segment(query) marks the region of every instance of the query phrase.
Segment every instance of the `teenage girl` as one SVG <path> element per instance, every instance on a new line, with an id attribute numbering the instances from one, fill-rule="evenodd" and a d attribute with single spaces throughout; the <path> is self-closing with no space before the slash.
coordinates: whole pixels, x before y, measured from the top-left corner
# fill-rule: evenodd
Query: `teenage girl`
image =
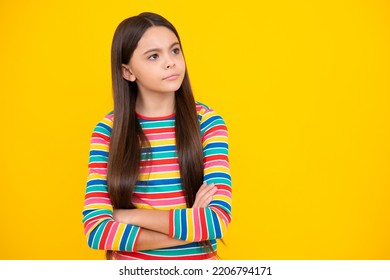
<path id="1" fill-rule="evenodd" d="M 114 103 L 114 110 L 97 124 L 92 134 L 89 165 L 89 173 L 84 204 L 83 221 L 88 244 L 92 249 L 107 250 L 107 259 L 216 259 L 217 239 L 222 238 L 231 220 L 231 181 L 228 157 L 227 130 L 223 119 L 209 107 L 194 100 L 179 36 L 173 25 L 161 16 L 153 13 L 143 13 L 120 22 L 115 32 L 112 45 L 112 76 Z"/>

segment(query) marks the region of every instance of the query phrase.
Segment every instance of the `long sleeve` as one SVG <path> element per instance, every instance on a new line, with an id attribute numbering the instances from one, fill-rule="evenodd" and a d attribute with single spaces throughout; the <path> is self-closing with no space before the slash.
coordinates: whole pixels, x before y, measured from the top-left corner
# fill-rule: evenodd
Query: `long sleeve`
<path id="1" fill-rule="evenodd" d="M 209 184 L 214 183 L 218 189 L 211 202 L 206 208 L 197 208 L 175 209 L 170 210 L 170 236 L 179 239 L 189 241 L 199 241 L 222 238 L 231 220 L 231 205 L 232 195 L 230 169 L 228 157 L 228 135 L 225 123 L 221 117 L 212 110 L 207 108 L 201 110 L 200 122 L 202 135 L 204 163 L 204 179 Z"/>
<path id="2" fill-rule="evenodd" d="M 97 124 L 92 134 L 90 147 L 89 168 L 84 204 L 83 215 L 84 232 L 87 238 L 88 245 L 94 249 L 110 250 L 135 251 L 135 245 L 140 231 L 140 227 L 117 222 L 113 220 L 113 208 L 109 196 L 107 184 L 107 172 L 108 152 L 112 123 L 112 115 L 107 115 L 105 119 Z"/>

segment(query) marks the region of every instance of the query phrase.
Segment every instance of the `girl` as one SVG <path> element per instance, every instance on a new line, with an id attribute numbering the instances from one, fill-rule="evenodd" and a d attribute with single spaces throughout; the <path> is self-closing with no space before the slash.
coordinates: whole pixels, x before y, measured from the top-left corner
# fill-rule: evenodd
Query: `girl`
<path id="1" fill-rule="evenodd" d="M 107 250 L 107 259 L 216 259 L 217 239 L 221 238 L 231 220 L 231 180 L 228 159 L 227 131 L 223 119 L 210 108 L 194 100 L 179 36 L 173 25 L 160 15 L 149 13 L 143 13 L 122 21 L 115 32 L 112 45 L 112 77 L 114 101 L 114 110 L 98 123 L 92 134 L 89 165 L 89 173 L 84 204 L 83 221 L 88 244 L 92 249 Z"/>

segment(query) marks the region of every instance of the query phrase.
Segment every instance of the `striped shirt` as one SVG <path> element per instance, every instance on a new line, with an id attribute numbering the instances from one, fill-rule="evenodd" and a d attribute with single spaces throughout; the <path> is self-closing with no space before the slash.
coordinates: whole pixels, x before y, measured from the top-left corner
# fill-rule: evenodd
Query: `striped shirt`
<path id="1" fill-rule="evenodd" d="M 109 146 L 113 120 L 113 112 L 109 113 L 102 121 L 97 124 L 92 134 L 90 150 L 89 167 L 83 213 L 83 222 L 88 244 L 92 249 L 109 250 L 114 250 L 114 259 L 205 259 L 209 257 L 198 241 L 210 240 L 213 247 L 216 251 L 217 244 L 216 239 L 222 238 L 231 220 L 231 181 L 228 157 L 228 137 L 226 125 L 221 117 L 214 111 L 205 105 L 197 102 L 196 107 L 200 124 L 203 147 L 204 179 L 208 184 L 214 183 L 217 188 L 217 192 L 208 206 L 204 208 L 187 208 L 181 180 L 175 142 L 175 115 L 158 118 L 149 118 L 138 115 L 138 119 L 145 134 L 150 143 L 152 154 L 147 156 L 143 151 L 141 155 L 140 172 L 132 197 L 132 201 L 137 208 L 142 208 L 160 210 L 169 210 L 169 237 L 190 241 L 185 245 L 152 250 L 136 251 L 137 238 L 141 230 L 139 226 L 117 222 L 113 218 L 113 209 L 109 196 L 106 178 Z"/>

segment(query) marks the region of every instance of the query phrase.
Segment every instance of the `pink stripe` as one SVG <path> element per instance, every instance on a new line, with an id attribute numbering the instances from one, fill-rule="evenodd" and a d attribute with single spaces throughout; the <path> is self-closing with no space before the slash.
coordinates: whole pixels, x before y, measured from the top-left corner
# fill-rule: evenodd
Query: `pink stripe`
<path id="1" fill-rule="evenodd" d="M 103 175 L 107 175 L 107 170 L 106 168 L 102 168 L 96 169 L 96 168 L 94 169 L 90 169 L 89 171 L 89 175 L 96 174 Z"/>
<path id="2" fill-rule="evenodd" d="M 100 144 L 107 145 L 107 141 L 99 137 L 93 137 L 91 140 L 91 144 Z"/>
<path id="3" fill-rule="evenodd" d="M 215 195 L 219 195 L 224 196 L 230 198 L 232 198 L 232 194 L 231 192 L 224 189 L 219 189 L 216 193 Z"/>
<path id="4" fill-rule="evenodd" d="M 153 135 L 147 134 L 147 138 L 150 140 L 161 140 L 159 139 L 168 140 L 175 139 L 175 134 L 173 133 L 162 133 L 158 134 L 151 134 Z"/>
<path id="5" fill-rule="evenodd" d="M 117 229 L 119 225 L 119 223 L 116 223 L 114 222 L 112 227 L 111 227 L 109 235 L 106 242 L 106 248 L 112 248 L 114 238 L 117 231 Z"/>
<path id="6" fill-rule="evenodd" d="M 215 131 L 214 131 L 208 134 L 204 135 L 203 140 L 204 141 L 209 139 L 209 138 L 221 136 L 226 136 L 227 138 L 228 134 L 226 130 L 217 130 Z"/>
<path id="7" fill-rule="evenodd" d="M 106 218 L 111 218 L 107 215 L 100 215 L 87 220 L 84 225 L 85 225 L 85 234 L 93 227 L 94 227 L 101 222 L 100 221 L 106 220 Z"/>
<path id="8" fill-rule="evenodd" d="M 85 226 L 85 233 L 89 232 L 90 229 L 95 226 L 97 222 L 95 221 L 91 221 L 90 223 L 89 219 Z M 94 220 L 96 220 L 95 218 Z"/>
<path id="9" fill-rule="evenodd" d="M 199 213 L 200 209 L 198 208 L 193 208 L 193 216 L 194 234 L 194 240 L 200 240 L 201 235 L 200 222 Z"/>
<path id="10" fill-rule="evenodd" d="M 96 204 L 105 204 L 109 205 L 111 203 L 110 200 L 111 199 L 103 198 L 90 198 L 86 200 L 87 204 L 87 205 Z"/>
<path id="11" fill-rule="evenodd" d="M 226 161 L 216 160 L 218 161 L 208 161 L 204 163 L 204 167 L 205 169 L 208 168 L 216 166 L 224 166 L 222 167 L 230 168 L 230 166 L 228 162 Z"/>
<path id="12" fill-rule="evenodd" d="M 177 164 L 171 164 L 171 165 L 153 166 L 142 166 L 140 169 L 140 173 L 143 174 L 153 173 L 162 172 L 171 172 L 178 171 L 179 169 L 179 165 Z"/>
<path id="13" fill-rule="evenodd" d="M 154 206 L 168 206 L 181 205 L 185 205 L 186 203 L 184 197 L 168 199 L 159 199 L 155 200 L 151 199 L 142 199 L 138 197 L 134 196 L 133 197 L 132 201 L 133 203 L 144 204 L 149 205 L 153 207 Z"/>
<path id="14" fill-rule="evenodd" d="M 229 224 L 229 220 L 231 219 L 227 218 L 227 213 L 224 211 L 219 210 L 219 208 L 211 206 L 212 211 L 214 211 L 217 215 L 218 216 L 224 221 L 225 225 Z"/>

